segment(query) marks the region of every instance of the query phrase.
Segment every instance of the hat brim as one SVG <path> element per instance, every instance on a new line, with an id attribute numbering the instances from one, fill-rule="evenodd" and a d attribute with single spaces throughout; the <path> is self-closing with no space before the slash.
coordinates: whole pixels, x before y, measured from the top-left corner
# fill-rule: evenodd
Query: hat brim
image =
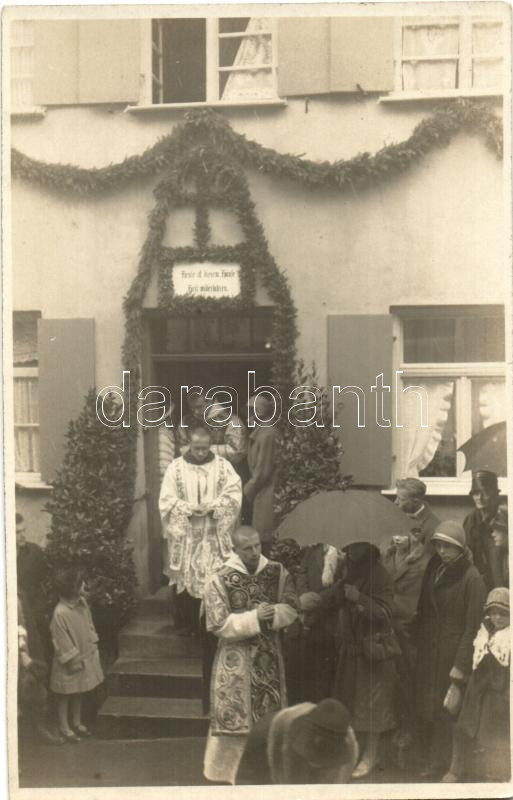
<path id="1" fill-rule="evenodd" d="M 464 550 L 465 546 L 457 540 L 443 533 L 435 533 L 432 537 L 431 541 L 442 541 L 449 544 L 456 546 L 462 550 Z"/>

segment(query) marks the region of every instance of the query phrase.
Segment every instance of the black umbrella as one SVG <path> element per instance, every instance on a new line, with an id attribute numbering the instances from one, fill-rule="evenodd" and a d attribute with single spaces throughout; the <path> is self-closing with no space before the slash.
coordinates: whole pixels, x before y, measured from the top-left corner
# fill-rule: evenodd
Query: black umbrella
<path id="1" fill-rule="evenodd" d="M 490 470 L 500 477 L 506 477 L 507 473 L 506 421 L 488 426 L 461 445 L 458 450 L 464 453 L 466 461 L 465 471 L 470 470 L 474 472 L 481 470 Z"/>

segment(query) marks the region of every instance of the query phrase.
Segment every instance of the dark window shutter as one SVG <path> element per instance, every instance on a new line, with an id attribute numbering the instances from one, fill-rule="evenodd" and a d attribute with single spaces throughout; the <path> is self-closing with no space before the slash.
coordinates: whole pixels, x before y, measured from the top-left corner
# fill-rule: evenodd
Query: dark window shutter
<path id="1" fill-rule="evenodd" d="M 393 89 L 394 73 L 393 57 L 394 23 L 393 18 L 365 17 L 356 18 L 350 17 L 336 17 L 330 19 L 330 92 L 358 92 L 358 84 L 364 91 L 375 92 L 385 92 Z"/>
<path id="2" fill-rule="evenodd" d="M 356 485 L 385 487 L 390 485 L 391 475 L 392 441 L 392 392 L 394 388 L 392 381 L 392 317 L 388 315 L 340 315 L 328 317 L 328 385 L 331 393 L 333 386 L 357 386 L 363 390 L 365 397 L 365 427 L 358 427 L 356 395 L 348 393 L 334 394 L 335 421 L 341 427 L 336 430 L 344 449 L 341 463 L 343 474 L 352 474 Z M 376 377 L 383 372 L 383 383 L 391 386 L 391 391 L 384 393 L 384 417 L 391 421 L 391 427 L 379 427 L 376 421 L 376 392 L 371 392 L 371 386 L 376 385 Z"/>
<path id="3" fill-rule="evenodd" d="M 36 20 L 33 24 L 34 28 L 34 73 L 33 88 L 34 104 L 39 105 L 57 105 L 76 104 L 78 100 L 78 21 L 59 20 L 55 21 Z"/>
<path id="4" fill-rule="evenodd" d="M 88 20 L 79 22 L 79 52 L 78 63 L 79 85 L 79 103 L 110 103 L 135 102 L 139 97 L 141 62 L 141 23 L 137 20 Z"/>
<path id="5" fill-rule="evenodd" d="M 304 18 L 279 18 L 278 23 L 278 94 L 282 97 L 301 95 L 320 94 L 329 92 L 329 18 L 314 17 Z"/>
<path id="6" fill-rule="evenodd" d="M 94 319 L 79 319 L 59 320 L 43 319 L 39 321 L 38 335 L 39 359 L 40 450 L 41 476 L 43 481 L 51 481 L 61 464 L 64 452 L 65 436 L 70 421 L 78 416 L 83 409 L 85 396 L 95 383 Z"/>

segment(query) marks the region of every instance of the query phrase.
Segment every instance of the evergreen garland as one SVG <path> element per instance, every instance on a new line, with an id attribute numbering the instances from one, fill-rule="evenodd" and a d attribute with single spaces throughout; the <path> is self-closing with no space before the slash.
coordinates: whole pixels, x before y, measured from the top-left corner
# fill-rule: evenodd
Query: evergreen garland
<path id="1" fill-rule="evenodd" d="M 317 162 L 294 155 L 280 153 L 257 143 L 234 131 L 223 117 L 209 109 L 192 111 L 185 114 L 183 122 L 177 124 L 172 131 L 139 156 L 132 156 L 117 164 L 101 168 L 86 169 L 70 165 L 49 164 L 29 157 L 15 149 L 12 150 L 12 175 L 57 191 L 85 195 L 113 191 L 141 178 L 150 177 L 176 165 L 187 152 L 196 160 L 201 160 L 207 141 L 223 161 L 236 162 L 242 167 L 255 169 L 263 173 L 300 182 L 306 185 L 333 187 L 343 192 L 374 184 L 400 174 L 432 150 L 447 146 L 455 135 L 463 131 L 480 135 L 491 150 L 501 159 L 503 151 L 502 120 L 483 102 L 459 99 L 442 103 L 431 116 L 421 121 L 405 141 L 383 147 L 374 155 L 363 153 L 347 160 Z"/>
<path id="2" fill-rule="evenodd" d="M 319 163 L 266 148 L 233 131 L 227 121 L 210 110 L 189 112 L 171 133 L 141 155 L 101 169 L 82 169 L 74 166 L 45 164 L 12 150 L 12 175 L 56 191 L 84 196 L 117 190 L 134 180 L 164 174 L 154 190 L 156 204 L 148 219 L 148 234 L 143 245 L 136 275 L 123 302 L 125 318 L 125 335 L 122 351 L 123 368 L 130 371 L 131 407 L 137 409 L 141 370 L 143 303 L 154 269 L 159 275 L 159 306 L 174 313 L 252 306 L 257 275 L 276 308 L 272 332 L 273 362 L 271 381 L 286 403 L 292 386 L 315 381 L 315 375 L 305 376 L 302 365 L 296 366 L 296 314 L 287 279 L 270 254 L 262 226 L 258 220 L 244 168 L 251 168 L 313 187 L 333 187 L 341 191 L 367 186 L 397 175 L 434 148 L 446 146 L 457 133 L 463 130 L 483 135 L 486 143 L 498 157 L 502 157 L 502 123 L 485 104 L 458 100 L 441 106 L 432 116 L 420 123 L 405 142 L 384 147 L 372 157 L 368 152 L 345 161 Z M 109 468 L 98 471 L 98 484 L 94 483 L 94 470 L 82 476 L 80 463 L 89 464 L 78 432 L 91 426 L 91 396 L 80 418 L 71 426 L 66 456 L 48 508 L 53 515 L 49 546 L 50 556 L 58 561 L 84 559 L 92 572 L 94 542 L 109 536 L 123 568 L 116 585 L 115 560 L 105 560 L 104 577 L 93 585 L 94 604 L 99 608 L 115 604 L 123 615 L 133 602 L 126 579 L 135 586 L 129 552 L 121 543 L 131 513 L 136 474 L 137 424 L 112 430 L 99 423 L 92 441 L 96 459 L 106 444 L 112 456 L 113 430 L 119 438 L 123 482 L 105 479 Z M 349 481 L 339 473 L 340 446 L 330 428 L 286 426 L 282 425 L 282 457 L 287 463 L 287 473 L 277 491 L 277 510 L 281 517 L 313 492 L 328 488 L 343 488 Z M 172 281 L 172 265 L 181 260 L 237 261 L 241 268 L 241 294 L 238 299 L 176 298 Z M 193 248 L 166 248 L 162 245 L 168 217 L 174 208 L 190 204 L 196 208 Z M 210 243 L 209 206 L 217 206 L 234 211 L 245 240 L 234 247 L 213 247 Z M 117 512 L 116 520 L 97 516 L 94 505 Z M 83 547 L 74 534 L 80 527 L 89 530 L 93 539 L 83 538 Z M 78 475 L 76 486 L 68 477 Z"/>

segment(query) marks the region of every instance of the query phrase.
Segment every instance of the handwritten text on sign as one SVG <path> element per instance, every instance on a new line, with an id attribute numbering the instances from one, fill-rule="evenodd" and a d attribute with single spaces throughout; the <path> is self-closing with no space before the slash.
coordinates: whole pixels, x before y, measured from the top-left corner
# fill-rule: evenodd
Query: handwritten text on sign
<path id="1" fill-rule="evenodd" d="M 232 298 L 240 296 L 240 266 L 232 263 L 192 263 L 174 264 L 173 269 L 173 280 L 175 296 L 211 297 L 216 298 Z"/>

